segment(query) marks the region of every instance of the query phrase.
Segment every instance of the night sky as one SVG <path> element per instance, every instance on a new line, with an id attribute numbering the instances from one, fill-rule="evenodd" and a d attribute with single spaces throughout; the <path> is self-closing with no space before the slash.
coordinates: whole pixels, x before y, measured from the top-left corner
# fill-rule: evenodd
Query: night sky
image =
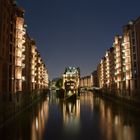
<path id="1" fill-rule="evenodd" d="M 130 20 L 135 19 L 140 16 L 140 0 L 18 0 L 18 6 L 25 8 L 25 17 L 27 25 L 28 25 L 27 30 L 30 36 L 36 40 L 37 47 L 45 63 L 48 68 L 50 80 L 51 79 L 62 75 L 66 66 L 73 66 L 80 67 L 82 76 L 90 74 L 94 70 L 96 70 L 97 66 L 101 59 L 104 55 L 106 50 L 112 46 L 114 35 L 122 33 L 122 26 L 128 23 Z"/>

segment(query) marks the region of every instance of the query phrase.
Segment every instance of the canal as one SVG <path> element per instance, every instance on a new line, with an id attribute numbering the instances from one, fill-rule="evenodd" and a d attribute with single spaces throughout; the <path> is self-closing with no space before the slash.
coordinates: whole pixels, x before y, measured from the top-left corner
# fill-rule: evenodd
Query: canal
<path id="1" fill-rule="evenodd" d="M 95 97 L 92 93 L 88 92 L 81 95 L 80 99 L 72 102 L 65 102 L 60 100 L 56 98 L 55 93 L 53 93 L 40 101 L 33 106 L 16 117 L 10 122 L 5 125 L 5 127 L 0 130 L 0 139 L 3 140 L 140 140 L 140 115 L 137 113 L 121 105 L 116 104 L 110 101 L 102 99 L 98 97 Z"/>

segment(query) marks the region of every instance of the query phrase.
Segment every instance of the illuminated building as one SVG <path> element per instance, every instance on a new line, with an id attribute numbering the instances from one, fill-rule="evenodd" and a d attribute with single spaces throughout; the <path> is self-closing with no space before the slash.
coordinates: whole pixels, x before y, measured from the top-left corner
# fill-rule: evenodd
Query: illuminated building
<path id="1" fill-rule="evenodd" d="M 93 87 L 99 87 L 98 76 L 97 71 L 93 71 L 95 72 L 91 73 L 91 75 L 85 76 L 80 78 L 80 86 L 81 88 L 90 89 Z"/>
<path id="2" fill-rule="evenodd" d="M 48 70 L 45 65 L 46 64 L 43 64 L 43 68 L 41 77 L 42 79 L 42 88 L 44 89 L 48 89 L 49 79 Z"/>
<path id="3" fill-rule="evenodd" d="M 123 33 L 122 37 L 117 38 L 116 36 L 114 44 L 115 52 L 115 60 L 116 58 L 115 65 L 115 71 L 116 69 L 115 77 L 116 75 L 115 81 L 117 84 L 117 93 L 118 93 L 125 96 L 131 96 L 133 95 L 139 90 L 137 86 L 138 82 L 138 76 L 137 74 L 139 69 L 138 68 L 138 59 L 137 57 L 139 52 L 138 49 L 139 48 L 137 44 L 137 43 L 139 39 L 137 35 L 136 37 L 136 33 L 140 28 L 140 24 L 136 30 L 135 23 L 136 22 L 140 20 L 138 18 L 135 22 L 130 22 L 126 25 L 123 28 Z"/>
<path id="4" fill-rule="evenodd" d="M 139 41 L 140 35 L 140 18 L 138 18 L 138 19 L 134 21 L 130 21 L 127 25 L 123 26 L 123 32 L 122 36 L 116 35 L 114 40 L 113 47 L 106 52 L 105 56 L 101 59 L 100 63 L 97 68 L 97 73 L 99 82 L 99 86 L 100 88 L 109 90 L 114 91 L 113 93 L 117 93 L 117 94 L 125 97 L 138 95 L 140 91 L 140 43 L 140 39 Z"/>
<path id="5" fill-rule="evenodd" d="M 123 79 L 122 75 L 123 69 L 122 54 L 122 44 L 121 46 L 122 42 L 122 36 L 115 36 L 114 42 L 113 46 L 114 44 L 114 51 L 115 65 L 115 78 L 114 76 L 115 80 L 116 86 L 116 91 L 119 95 L 121 92 L 123 87 L 122 86 L 122 79 Z"/>
<path id="6" fill-rule="evenodd" d="M 80 87 L 89 88 L 92 86 L 92 75 L 88 75 L 88 76 L 81 77 L 80 80 Z"/>
<path id="7" fill-rule="evenodd" d="M 98 76 L 97 71 L 93 71 L 95 72 L 92 72 L 91 77 L 91 86 L 94 87 L 99 87 Z"/>
<path id="8" fill-rule="evenodd" d="M 132 91 L 131 87 L 132 89 L 131 83 L 132 85 L 132 65 L 131 50 L 131 40 L 130 42 L 131 38 L 130 32 L 129 30 L 131 25 L 126 25 L 125 27 L 124 25 L 123 32 L 122 49 L 122 60 L 123 68 L 122 66 L 123 71 L 122 75 L 124 76 L 122 78 L 123 82 L 122 80 L 123 85 L 122 83 L 123 89 L 123 94 L 130 95 L 131 90 Z"/>
<path id="9" fill-rule="evenodd" d="M 107 58 L 103 57 L 100 62 L 100 83 L 101 81 L 100 85 L 102 89 L 106 89 L 106 59 Z"/>
<path id="10" fill-rule="evenodd" d="M 15 91 L 13 92 L 17 92 L 22 91 L 22 84 L 24 80 L 25 82 L 25 78 L 22 73 L 24 68 L 25 68 L 25 62 L 24 64 L 25 58 L 25 56 L 23 52 L 25 51 L 25 45 L 24 45 L 26 40 L 25 39 L 26 30 L 24 24 L 25 26 L 24 15 L 24 10 L 20 8 L 17 8 L 16 16 L 17 14 L 16 21 L 16 34 L 15 38 L 16 36 L 15 41 Z"/>
<path id="11" fill-rule="evenodd" d="M 125 50 L 125 74 L 126 82 L 125 84 L 126 94 L 132 96 L 140 93 L 140 38 L 140 18 L 139 18 L 134 21 L 130 21 L 125 27 L 124 25 L 123 32 L 124 36 L 123 43 L 124 44 L 122 44 Z"/>
<path id="12" fill-rule="evenodd" d="M 28 34 L 25 35 L 26 41 L 24 45 L 25 45 L 25 51 L 23 53 L 25 56 L 25 58 L 23 66 L 24 67 L 22 73 L 22 74 L 25 78 L 23 81 L 22 85 L 23 89 L 23 92 L 27 92 L 31 91 L 31 81 L 30 83 L 31 79 L 31 72 L 30 74 L 31 68 L 31 42 L 30 38 Z"/>
<path id="13" fill-rule="evenodd" d="M 110 48 L 110 49 L 106 51 L 105 57 L 106 59 L 105 58 L 106 62 L 105 64 L 106 64 L 105 70 L 106 68 L 105 73 L 106 71 L 106 77 L 105 75 L 106 79 L 106 86 L 108 91 L 111 92 L 113 91 L 115 85 L 114 76 L 115 69 L 114 66 L 114 48 Z"/>
<path id="14" fill-rule="evenodd" d="M 38 51 L 37 63 L 37 67 L 36 80 L 36 89 L 41 90 L 49 88 L 48 87 L 48 71 Z"/>
<path id="15" fill-rule="evenodd" d="M 76 83 L 76 87 L 78 88 L 80 83 L 80 78 L 79 80 L 80 77 L 79 68 L 71 67 L 67 67 L 65 70 L 64 74 L 63 75 L 63 88 L 65 83 L 65 82 L 70 80 L 75 82 Z"/>
<path id="16" fill-rule="evenodd" d="M 97 67 L 97 73 L 98 83 L 98 87 L 101 88 L 102 88 L 101 81 L 101 64 L 99 63 Z"/>
<path id="17" fill-rule="evenodd" d="M 36 72 L 35 74 L 36 68 L 36 58 L 37 54 L 36 49 L 35 42 L 33 39 L 31 42 L 31 91 L 35 90 L 35 83 L 36 83 L 35 78 Z"/>
<path id="18" fill-rule="evenodd" d="M 79 95 L 78 96 L 79 92 L 80 80 L 80 70 L 79 68 L 71 67 L 67 67 L 66 66 L 65 71 L 63 75 L 63 83 L 62 88 L 64 89 L 65 93 L 65 97 L 70 97 L 74 95 L 75 97 L 75 94 L 77 98 Z"/>
<path id="19" fill-rule="evenodd" d="M 113 56 L 114 58 L 113 53 L 114 49 L 112 48 L 110 48 L 106 53 L 105 55 L 101 60 L 97 67 L 97 71 L 98 87 L 99 87 L 103 90 L 105 90 L 103 91 L 109 90 L 111 91 L 114 85 L 113 84 L 114 81 L 112 75 L 113 77 L 114 71 L 114 60 Z"/>
<path id="20" fill-rule="evenodd" d="M 35 45 L 35 41 L 34 41 L 27 35 L 26 30 L 26 26 L 24 16 L 24 10 L 16 5 L 16 1 L 14 0 L 1 0 L 0 3 L 0 16 L 2 20 L 0 20 L 0 95 L 6 93 L 7 95 L 10 94 L 17 93 L 22 92 L 20 93 L 27 92 L 37 90 L 42 90 L 48 88 L 48 72 L 46 67 Z"/>
<path id="21" fill-rule="evenodd" d="M 34 40 L 32 38 L 31 43 L 31 59 L 30 63 L 31 61 L 30 67 L 31 65 L 30 70 L 31 74 L 30 83 L 30 91 L 41 90 L 48 88 L 48 71 L 38 51 Z"/>
<path id="22" fill-rule="evenodd" d="M 13 92 L 14 88 L 13 89 L 14 85 L 14 65 L 13 60 L 14 62 L 14 57 L 15 51 L 14 53 L 15 39 L 15 6 L 15 1 L 13 0 L 0 0 L 0 95 L 3 94 L 5 94 Z"/>

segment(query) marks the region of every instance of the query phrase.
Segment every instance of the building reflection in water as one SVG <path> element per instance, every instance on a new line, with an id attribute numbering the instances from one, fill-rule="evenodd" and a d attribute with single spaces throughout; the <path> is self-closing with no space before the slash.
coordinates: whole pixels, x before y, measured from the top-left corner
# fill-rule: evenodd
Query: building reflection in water
<path id="1" fill-rule="evenodd" d="M 45 100 L 41 105 L 40 103 L 39 111 L 38 111 L 34 113 L 34 117 L 32 122 L 31 133 L 32 135 L 31 138 L 32 136 L 31 140 L 42 140 L 44 138 L 45 128 L 46 123 L 47 125 L 48 117 L 49 109 L 48 100 Z"/>
<path id="2" fill-rule="evenodd" d="M 123 106 L 95 96 L 91 93 L 85 93 L 81 95 L 79 100 L 75 100 L 75 102 L 63 101 L 56 98 L 54 94 L 36 104 L 31 108 L 16 118 L 9 124 L 3 128 L 0 132 L 1 138 L 3 140 L 43 140 L 47 139 L 50 140 L 56 139 L 61 140 L 65 139 L 78 140 L 92 139 L 99 140 L 138 140 L 140 136 L 139 132 L 140 128 L 140 124 L 139 115 L 131 112 L 132 111 L 128 110 Z"/>
<path id="3" fill-rule="evenodd" d="M 74 133 L 73 134 L 78 132 L 80 129 L 80 100 L 77 99 L 76 101 L 67 101 L 63 102 L 63 118 L 64 130 L 70 133 Z"/>
<path id="4" fill-rule="evenodd" d="M 135 140 L 135 129 L 131 123 L 131 122 L 129 118 L 131 117 L 128 112 L 121 108 L 121 107 L 114 105 L 116 106 L 113 106 L 114 104 L 106 102 L 104 100 L 97 98 L 96 99 L 95 106 L 99 106 L 100 120 L 99 119 L 100 125 L 100 127 L 102 134 L 106 136 L 107 138 L 105 139 L 112 140 L 114 136 L 116 140 Z"/>
<path id="5" fill-rule="evenodd" d="M 82 106 L 86 106 L 90 111 L 91 112 L 93 113 L 93 109 L 94 105 L 92 104 L 94 104 L 93 97 L 93 93 L 91 92 L 86 92 L 88 93 L 81 94 L 81 96 L 80 101 Z"/>

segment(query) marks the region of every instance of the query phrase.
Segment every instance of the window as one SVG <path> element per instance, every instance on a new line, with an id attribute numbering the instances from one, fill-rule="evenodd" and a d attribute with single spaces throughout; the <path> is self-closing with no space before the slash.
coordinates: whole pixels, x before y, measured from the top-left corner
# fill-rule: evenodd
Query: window
<path id="1" fill-rule="evenodd" d="M 136 62 L 134 62 L 134 66 L 136 69 Z"/>
<path id="2" fill-rule="evenodd" d="M 135 53 L 136 49 L 134 45 L 133 48 L 133 53 Z"/>
<path id="3" fill-rule="evenodd" d="M 10 53 L 9 58 L 10 62 L 12 62 L 12 55 Z"/>
<path id="4" fill-rule="evenodd" d="M 135 39 L 133 37 L 132 41 L 132 45 L 135 45 Z"/>
<path id="5" fill-rule="evenodd" d="M 12 52 L 12 44 L 10 44 L 10 52 Z"/>
<path id="6" fill-rule="evenodd" d="M 133 54 L 133 59 L 136 60 L 136 54 Z"/>
<path id="7" fill-rule="evenodd" d="M 137 80 L 135 80 L 135 88 L 137 88 Z"/>
<path id="8" fill-rule="evenodd" d="M 134 31 L 132 31 L 132 37 L 134 37 Z"/>

